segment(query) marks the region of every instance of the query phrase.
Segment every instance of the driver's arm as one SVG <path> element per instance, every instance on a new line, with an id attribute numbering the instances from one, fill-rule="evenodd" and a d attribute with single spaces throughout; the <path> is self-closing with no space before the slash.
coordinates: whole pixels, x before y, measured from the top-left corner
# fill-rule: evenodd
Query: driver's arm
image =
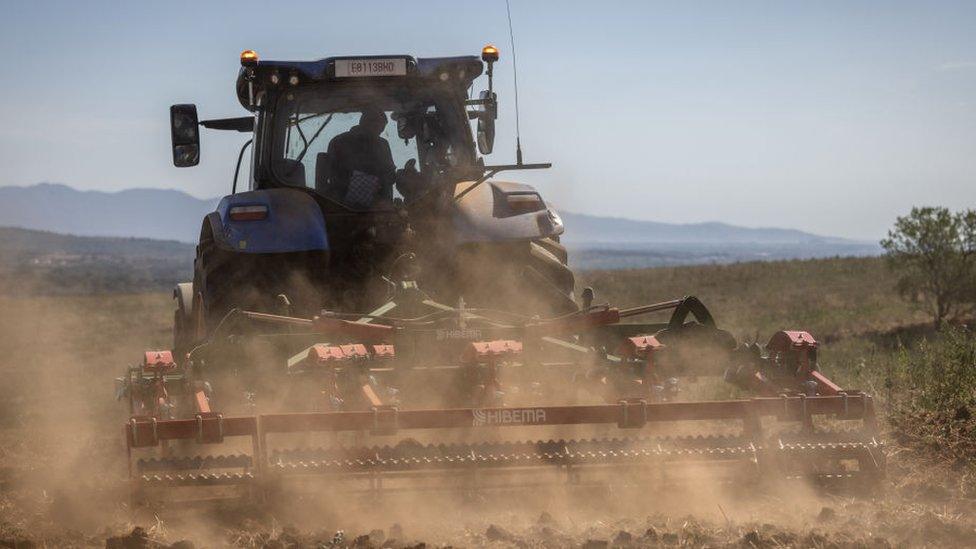
<path id="1" fill-rule="evenodd" d="M 424 187 L 424 182 L 423 177 L 417 169 L 417 163 L 416 159 L 412 158 L 407 160 L 403 168 L 396 172 L 396 188 L 408 203 L 415 198 L 419 197 Z"/>

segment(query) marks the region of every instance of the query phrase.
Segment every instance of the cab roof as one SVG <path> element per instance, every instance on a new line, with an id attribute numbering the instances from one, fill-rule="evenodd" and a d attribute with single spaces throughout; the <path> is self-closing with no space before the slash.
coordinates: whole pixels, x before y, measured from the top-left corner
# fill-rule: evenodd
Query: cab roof
<path id="1" fill-rule="evenodd" d="M 376 56 L 351 56 L 329 57 L 312 61 L 290 61 L 260 60 L 251 68 L 242 67 L 237 78 L 237 91 L 240 102 L 245 109 L 252 110 L 249 103 L 248 74 L 253 71 L 254 94 L 273 89 L 286 89 L 292 86 L 316 82 L 411 80 L 426 80 L 433 84 L 450 86 L 463 93 L 483 71 L 483 61 L 477 56 L 438 57 L 432 58 L 416 58 L 405 55 L 378 55 Z M 405 75 L 389 76 L 368 76 L 364 77 L 336 76 L 336 61 L 351 60 L 401 60 L 405 61 Z M 298 79 L 292 85 L 293 77 Z"/>

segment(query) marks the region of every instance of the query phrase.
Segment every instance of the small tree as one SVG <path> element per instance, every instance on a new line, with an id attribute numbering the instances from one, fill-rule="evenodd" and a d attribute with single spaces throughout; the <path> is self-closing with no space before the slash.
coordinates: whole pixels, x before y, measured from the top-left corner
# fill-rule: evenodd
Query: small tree
<path id="1" fill-rule="evenodd" d="M 954 213 L 943 207 L 915 207 L 908 216 L 899 217 L 887 237 L 881 241 L 889 266 L 899 274 L 898 289 L 903 296 L 924 307 L 932 314 L 936 329 L 945 321 L 958 319 L 962 315 L 972 312 L 976 301 L 976 211 L 970 210 Z"/>

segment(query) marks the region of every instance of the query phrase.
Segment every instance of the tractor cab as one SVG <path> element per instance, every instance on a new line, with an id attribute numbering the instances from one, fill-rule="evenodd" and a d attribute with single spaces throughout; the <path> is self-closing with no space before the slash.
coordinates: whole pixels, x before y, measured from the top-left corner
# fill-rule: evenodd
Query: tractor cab
<path id="1" fill-rule="evenodd" d="M 246 117 L 198 122 L 194 105 L 175 105 L 171 111 L 174 163 L 181 168 L 199 163 L 199 139 L 196 126 L 253 132 L 249 190 L 289 187 L 305 189 L 339 209 L 358 211 L 391 210 L 396 203 L 413 203 L 461 181 L 478 179 L 485 171 L 484 163 L 477 156 L 469 120 L 477 120 L 477 141 L 481 154 L 491 153 L 496 112 L 493 92 L 487 90 L 477 99 L 468 99 L 469 90 L 477 77 L 498 58 L 497 50 L 488 45 L 479 57 L 414 58 L 410 56 L 331 57 L 314 61 L 259 61 L 254 51 L 243 51 L 236 89 L 240 104 L 253 114 Z"/>

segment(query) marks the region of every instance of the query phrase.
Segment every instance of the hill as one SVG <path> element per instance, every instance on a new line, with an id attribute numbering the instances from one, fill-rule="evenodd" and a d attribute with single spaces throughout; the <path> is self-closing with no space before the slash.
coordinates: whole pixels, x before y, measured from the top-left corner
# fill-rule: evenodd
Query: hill
<path id="1" fill-rule="evenodd" d="M 0 226 L 0 293 L 9 295 L 30 294 L 79 294 L 169 290 L 175 282 L 188 279 L 192 274 L 193 245 L 175 241 L 164 241 L 141 238 L 83 237 Z"/>
<path id="2" fill-rule="evenodd" d="M 702 264 L 723 264 L 746 261 L 759 261 L 847 256 L 871 256 L 879 254 L 880 249 L 877 243 L 817 235 L 793 229 L 773 228 L 750 228 L 715 222 L 703 223 L 675 224 L 607 217 L 566 212 L 561 214 L 567 229 L 562 242 L 572 250 L 571 261 L 574 267 L 581 269 L 613 269 Z"/>
<path id="3" fill-rule="evenodd" d="M 42 261 L 53 256 L 77 256 L 109 259 L 113 258 L 134 260 L 151 258 L 185 260 L 188 255 L 192 257 L 194 245 L 171 240 L 158 240 L 146 238 L 96 237 L 84 237 L 51 232 L 8 227 L 0 227 L 0 252 L 6 259 Z"/>
<path id="4" fill-rule="evenodd" d="M 204 216 L 216 206 L 217 200 L 202 200 L 176 190 L 154 189 L 131 189 L 117 192 L 81 191 L 62 184 L 43 183 L 25 187 L 0 187 L 0 225 L 84 236 L 132 237 L 195 242 L 199 236 L 200 224 Z"/>
<path id="5" fill-rule="evenodd" d="M 694 244 L 698 245 L 713 244 L 770 244 L 781 245 L 804 244 L 823 244 L 846 245 L 864 243 L 842 238 L 821 236 L 793 229 L 771 228 L 748 228 L 717 222 L 676 224 L 608 217 L 566 212 L 560 214 L 567 226 L 573 229 L 567 233 L 567 242 L 592 245 L 609 244 L 620 246 L 639 244 Z"/>

